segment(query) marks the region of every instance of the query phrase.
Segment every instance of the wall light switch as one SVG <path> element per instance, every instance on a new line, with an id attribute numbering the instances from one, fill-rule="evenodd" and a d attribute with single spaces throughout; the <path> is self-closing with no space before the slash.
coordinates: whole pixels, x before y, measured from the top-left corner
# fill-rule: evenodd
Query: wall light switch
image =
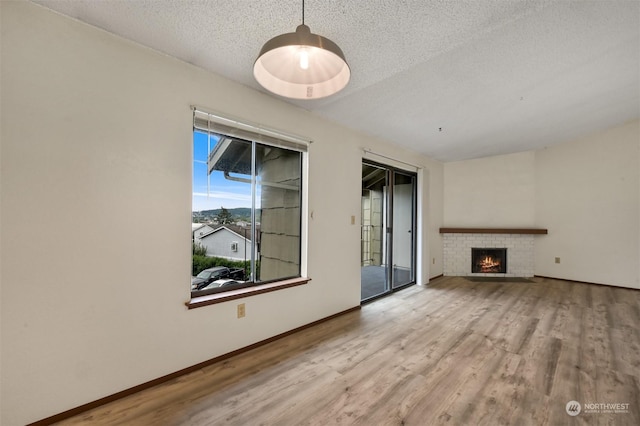
<path id="1" fill-rule="evenodd" d="M 560 257 L 555 257 L 555 263 L 558 264 L 560 263 Z"/>
<path id="2" fill-rule="evenodd" d="M 351 225 L 355 225 L 355 216 L 353 215 L 351 215 Z"/>

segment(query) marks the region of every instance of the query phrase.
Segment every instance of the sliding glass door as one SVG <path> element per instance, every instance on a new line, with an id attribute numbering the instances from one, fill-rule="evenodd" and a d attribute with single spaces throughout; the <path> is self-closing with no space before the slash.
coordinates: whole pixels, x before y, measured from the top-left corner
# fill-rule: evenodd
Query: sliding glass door
<path id="1" fill-rule="evenodd" d="M 393 187 L 391 205 L 392 216 L 391 239 L 391 249 L 390 264 L 394 266 L 391 271 L 392 287 L 395 289 L 415 282 L 414 270 L 415 246 L 414 238 L 415 198 L 415 175 L 393 171 Z"/>
<path id="2" fill-rule="evenodd" d="M 415 283 L 415 247 L 416 177 L 415 173 L 398 170 L 391 167 L 371 162 L 362 162 L 361 228 L 361 300 L 365 301 L 388 293 L 396 289 Z"/>

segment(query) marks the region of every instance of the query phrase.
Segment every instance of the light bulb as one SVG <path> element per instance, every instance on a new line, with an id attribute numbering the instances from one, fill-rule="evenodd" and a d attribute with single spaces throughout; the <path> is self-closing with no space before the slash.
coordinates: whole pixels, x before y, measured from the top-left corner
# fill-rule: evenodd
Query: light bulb
<path id="1" fill-rule="evenodd" d="M 302 48 L 301 47 L 299 56 L 300 60 L 299 65 L 301 69 L 306 70 L 309 68 L 309 54 L 307 49 L 306 48 Z"/>

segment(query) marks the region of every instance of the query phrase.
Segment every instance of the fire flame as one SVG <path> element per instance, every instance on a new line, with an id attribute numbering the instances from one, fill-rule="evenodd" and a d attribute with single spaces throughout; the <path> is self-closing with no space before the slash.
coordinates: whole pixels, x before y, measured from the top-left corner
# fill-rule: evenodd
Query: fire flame
<path id="1" fill-rule="evenodd" d="M 481 261 L 481 265 L 487 267 L 499 266 L 500 264 L 501 263 L 496 261 L 490 256 L 485 256 L 483 260 Z"/>
<path id="2" fill-rule="evenodd" d="M 486 256 L 478 262 L 478 266 L 480 267 L 482 272 L 486 272 L 494 270 L 494 268 L 498 268 L 499 269 L 501 263 L 498 259 L 494 259 L 492 256 Z"/>

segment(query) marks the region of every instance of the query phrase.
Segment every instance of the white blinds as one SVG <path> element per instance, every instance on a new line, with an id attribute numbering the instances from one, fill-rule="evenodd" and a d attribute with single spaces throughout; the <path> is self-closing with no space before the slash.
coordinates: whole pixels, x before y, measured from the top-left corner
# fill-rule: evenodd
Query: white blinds
<path id="1" fill-rule="evenodd" d="M 195 129 L 205 132 L 217 133 L 246 140 L 289 149 L 301 152 L 306 152 L 310 141 L 301 137 L 266 128 L 260 126 L 239 121 L 204 111 L 193 106 L 193 125 Z"/>

